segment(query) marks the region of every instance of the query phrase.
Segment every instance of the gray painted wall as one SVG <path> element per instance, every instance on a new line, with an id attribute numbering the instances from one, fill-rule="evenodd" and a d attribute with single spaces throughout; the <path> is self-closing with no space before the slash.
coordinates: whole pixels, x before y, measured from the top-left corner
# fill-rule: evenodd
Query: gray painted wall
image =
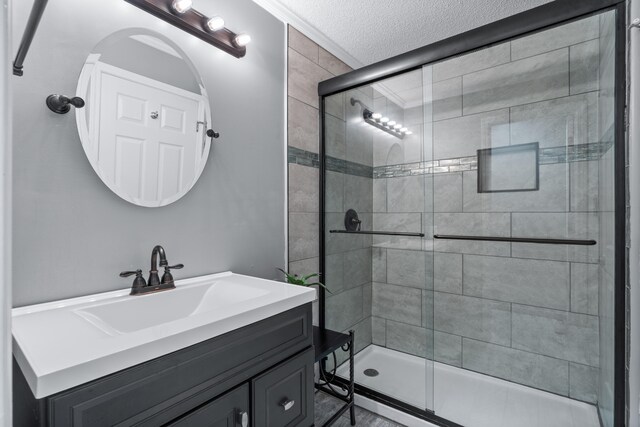
<path id="1" fill-rule="evenodd" d="M 205 14 L 221 14 L 235 30 L 251 33 L 253 40 L 244 59 L 237 59 L 163 22 L 121 0 L 69 0 L 62 2 L 50 2 L 26 61 L 24 77 L 12 79 L 14 94 L 14 237 L 14 307 L 128 287 L 131 281 L 118 278 L 119 271 L 136 268 L 149 269 L 150 250 L 157 242 L 165 247 L 170 262 L 183 262 L 187 267 L 175 274 L 177 279 L 228 270 L 268 278 L 276 278 L 276 267 L 285 267 L 284 196 L 284 104 L 285 28 L 282 24 L 250 0 L 230 0 L 197 4 Z M 213 126 L 221 135 L 212 148 L 208 163 L 199 181 L 184 198 L 166 207 L 151 209 L 134 206 L 115 196 L 99 179 L 86 159 L 77 134 L 73 112 L 60 117 L 45 108 L 44 99 L 51 93 L 74 94 L 79 73 L 86 57 L 98 42 L 111 33 L 129 27 L 143 27 L 160 32 L 181 46 L 201 73 L 211 101 Z M 14 38 L 20 39 L 32 2 L 14 2 Z"/>

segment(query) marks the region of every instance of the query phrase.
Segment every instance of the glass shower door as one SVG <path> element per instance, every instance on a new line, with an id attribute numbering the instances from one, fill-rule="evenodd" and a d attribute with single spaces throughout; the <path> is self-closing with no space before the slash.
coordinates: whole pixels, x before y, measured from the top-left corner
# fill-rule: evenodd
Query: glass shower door
<path id="1" fill-rule="evenodd" d="M 424 67 L 425 152 L 431 152 L 428 173 L 432 186 L 433 228 L 424 244 L 433 250 L 434 408 L 436 414 L 469 427 L 489 425 L 548 426 L 577 425 L 598 427 L 598 410 L 605 425 L 609 425 L 612 401 L 613 301 L 613 86 L 614 12 L 607 12 Z"/>
<path id="2" fill-rule="evenodd" d="M 326 327 L 340 331 L 355 330 L 355 379 L 361 393 L 389 396 L 399 405 L 425 410 L 433 410 L 433 335 L 432 328 L 433 306 L 433 253 L 424 249 L 425 228 L 432 222 L 430 189 L 425 173 L 411 173 L 424 164 L 422 70 L 417 71 L 354 89 L 325 98 L 324 132 L 325 218 L 325 283 L 331 292 L 326 298 Z M 347 376 L 347 366 L 339 360 L 338 375 Z"/>

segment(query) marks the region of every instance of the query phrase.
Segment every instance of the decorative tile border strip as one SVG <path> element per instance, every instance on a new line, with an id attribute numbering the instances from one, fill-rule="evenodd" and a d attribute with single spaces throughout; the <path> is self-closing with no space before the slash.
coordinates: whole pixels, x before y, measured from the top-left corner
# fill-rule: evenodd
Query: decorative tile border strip
<path id="1" fill-rule="evenodd" d="M 325 161 L 326 169 L 330 171 L 342 173 L 350 175 L 372 178 L 373 176 L 373 167 L 337 158 L 330 156 L 326 156 Z M 319 168 L 319 154 L 311 152 L 294 147 L 288 147 L 288 163 L 293 163 L 305 166 Z"/>
<path id="2" fill-rule="evenodd" d="M 477 160 L 476 156 L 392 165 L 373 167 L 333 157 L 326 156 L 326 169 L 330 171 L 369 178 L 388 178 L 467 171 L 477 170 Z M 565 147 L 539 148 L 539 164 L 550 164 L 597 160 L 613 146 L 612 140 L 607 142 L 593 143 Z M 319 168 L 319 154 L 289 146 L 288 151 L 288 162 L 305 166 Z"/>
<path id="3" fill-rule="evenodd" d="M 416 175 L 434 174 L 455 172 L 477 170 L 477 156 L 465 157 L 403 164 L 374 167 L 373 174 L 373 178 L 383 178 L 402 177 Z M 539 164 L 551 164 L 593 160 L 597 160 L 613 146 L 613 142 L 607 142 L 583 144 L 574 146 L 546 148 L 539 149 Z"/>

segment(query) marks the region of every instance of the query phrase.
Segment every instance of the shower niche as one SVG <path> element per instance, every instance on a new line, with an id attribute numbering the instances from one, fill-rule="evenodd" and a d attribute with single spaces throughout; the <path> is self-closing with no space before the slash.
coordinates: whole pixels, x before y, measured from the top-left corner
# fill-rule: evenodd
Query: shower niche
<path id="1" fill-rule="evenodd" d="M 621 183 L 615 172 L 619 121 L 616 115 L 616 19 L 621 17 L 619 8 L 594 11 L 583 5 L 584 15 L 557 19 L 565 22 L 419 66 L 410 66 L 406 72 L 368 82 L 363 73 L 320 84 L 323 131 L 321 173 L 323 185 L 321 266 L 324 283 L 333 292 L 322 295 L 325 309 L 321 320 L 325 327 L 340 331 L 355 330 L 356 392 L 411 414 L 444 425 L 484 426 L 488 425 L 609 427 L 614 425 L 616 244 L 614 188 Z M 349 372 L 338 358 L 337 382 Z M 543 7 L 549 15 L 555 12 L 554 3 Z M 425 46 L 422 57 L 436 56 Z M 382 62 L 376 75 L 383 76 L 386 65 Z"/>

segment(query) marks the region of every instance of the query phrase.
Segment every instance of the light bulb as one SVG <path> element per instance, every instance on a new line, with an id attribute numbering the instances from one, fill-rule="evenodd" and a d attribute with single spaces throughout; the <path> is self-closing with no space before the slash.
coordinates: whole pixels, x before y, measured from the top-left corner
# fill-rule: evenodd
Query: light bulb
<path id="1" fill-rule="evenodd" d="M 224 26 L 225 24 L 224 19 L 218 16 L 214 16 L 207 20 L 206 24 L 209 31 L 214 32 L 220 30 L 225 27 Z"/>
<path id="2" fill-rule="evenodd" d="M 394 127 L 394 129 L 401 129 L 403 127 L 402 124 L 396 124 Z"/>
<path id="3" fill-rule="evenodd" d="M 405 132 L 409 130 L 405 127 L 404 127 L 400 129 L 400 132 Z"/>
<path id="4" fill-rule="evenodd" d="M 396 121 L 389 121 L 388 124 L 389 127 L 391 127 L 395 125 L 396 123 Z"/>
<path id="5" fill-rule="evenodd" d="M 408 131 L 408 130 L 404 132 L 405 134 L 406 135 L 410 135 L 414 133 L 412 131 Z"/>
<path id="6" fill-rule="evenodd" d="M 173 0 L 172 3 L 172 8 L 175 12 L 179 14 L 183 14 L 192 8 L 192 0 Z"/>
<path id="7" fill-rule="evenodd" d="M 387 123 L 389 120 L 389 118 L 387 117 L 383 117 L 379 120 L 383 123 Z"/>
<path id="8" fill-rule="evenodd" d="M 251 39 L 250 35 L 246 34 L 240 34 L 235 37 L 235 43 L 236 45 L 241 47 L 245 46 L 250 43 Z"/>
<path id="9" fill-rule="evenodd" d="M 378 120 L 383 116 L 379 113 L 373 113 L 371 117 L 376 120 Z"/>

